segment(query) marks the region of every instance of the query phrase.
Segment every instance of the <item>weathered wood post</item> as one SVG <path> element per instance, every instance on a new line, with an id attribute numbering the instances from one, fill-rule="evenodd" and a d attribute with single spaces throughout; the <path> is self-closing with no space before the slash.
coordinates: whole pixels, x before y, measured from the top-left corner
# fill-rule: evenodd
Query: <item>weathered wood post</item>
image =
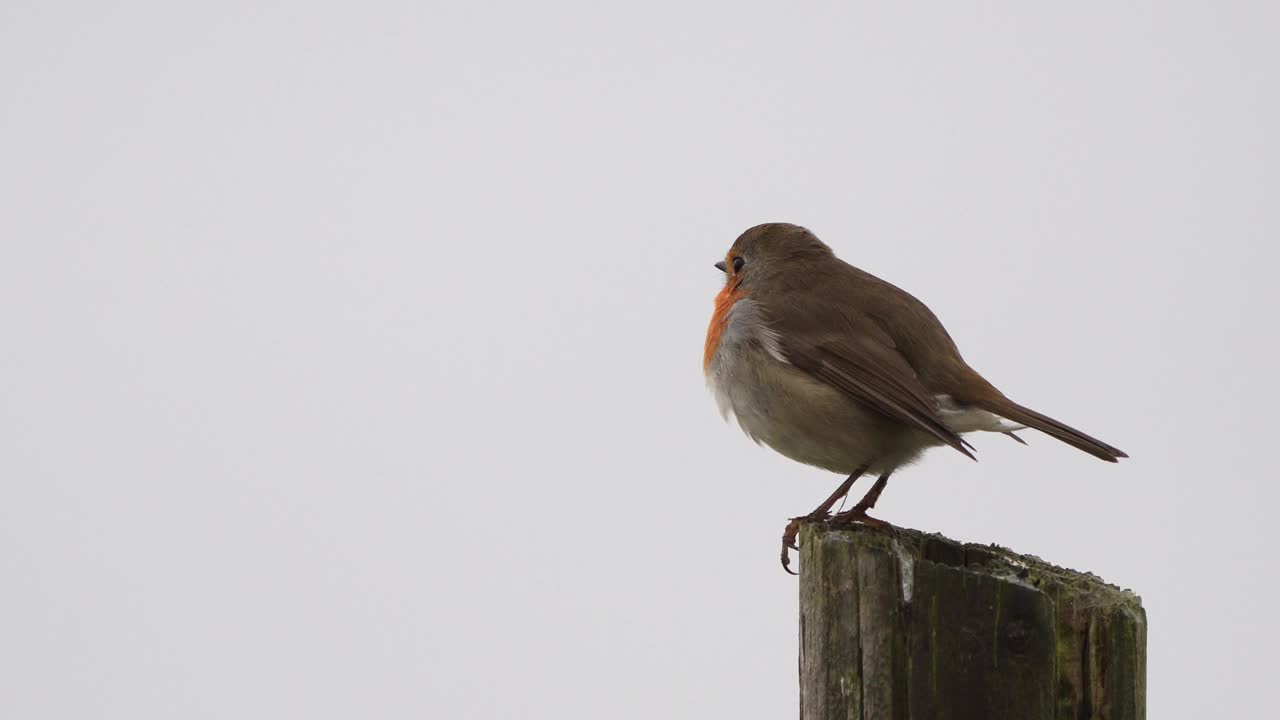
<path id="1" fill-rule="evenodd" d="M 899 529 L 895 535 L 859 526 L 835 528 L 815 522 L 802 528 L 800 560 L 800 699 L 802 720 L 1135 720 L 1145 719 L 1145 614 L 1137 595 L 1106 584 L 1096 576 L 1063 569 L 999 547 L 962 544 L 939 536 Z"/>

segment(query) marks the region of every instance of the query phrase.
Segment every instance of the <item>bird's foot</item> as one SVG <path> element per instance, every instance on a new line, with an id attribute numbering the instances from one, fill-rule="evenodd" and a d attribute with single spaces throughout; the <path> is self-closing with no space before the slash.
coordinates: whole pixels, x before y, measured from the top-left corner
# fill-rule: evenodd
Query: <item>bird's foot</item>
<path id="1" fill-rule="evenodd" d="M 785 571 L 793 575 L 798 575 L 790 567 L 789 550 L 798 550 L 797 537 L 801 524 L 805 522 L 823 521 L 831 517 L 827 512 L 815 512 L 807 515 L 790 518 L 782 537 L 782 547 L 780 555 L 780 561 Z"/>
<path id="2" fill-rule="evenodd" d="M 896 536 L 896 530 L 893 525 L 885 521 L 867 515 L 866 508 L 855 507 L 851 510 L 831 516 L 829 523 L 835 525 L 846 525 L 861 524 Z"/>

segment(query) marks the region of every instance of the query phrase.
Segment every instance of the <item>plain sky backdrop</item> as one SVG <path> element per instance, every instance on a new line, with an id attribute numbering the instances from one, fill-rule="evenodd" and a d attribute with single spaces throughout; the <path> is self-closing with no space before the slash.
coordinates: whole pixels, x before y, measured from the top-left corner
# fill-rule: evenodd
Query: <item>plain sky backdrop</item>
<path id="1" fill-rule="evenodd" d="M 718 417 L 700 371 L 703 335 L 721 276 L 711 265 L 746 226 L 779 219 L 809 226 L 844 258 L 911 291 L 936 310 L 972 364 L 1013 397 L 1124 448 L 1133 460 L 1110 466 L 1038 434 L 1027 448 L 995 435 L 976 436 L 980 464 L 943 450 L 896 476 L 878 508 L 890 522 L 1029 552 L 1137 590 L 1150 614 L 1149 718 L 1260 717 L 1274 706 L 1277 626 L 1274 556 L 1280 211 L 1280 6 L 1267 2 L 1062 3 L 312 2 L 7 2 L 0 10 L 0 716 L 14 720 L 105 718 L 783 718 L 796 716 L 797 583 L 777 566 L 778 538 L 787 517 L 810 510 L 840 479 L 760 449 Z"/>

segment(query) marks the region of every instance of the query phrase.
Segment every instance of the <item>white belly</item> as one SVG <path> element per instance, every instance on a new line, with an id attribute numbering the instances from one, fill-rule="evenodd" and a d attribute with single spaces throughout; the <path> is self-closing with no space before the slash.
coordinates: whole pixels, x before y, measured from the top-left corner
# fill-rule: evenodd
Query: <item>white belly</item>
<path id="1" fill-rule="evenodd" d="M 882 472 L 914 461 L 925 448 L 940 445 L 933 437 L 913 429 L 870 408 L 790 365 L 782 355 L 776 334 L 766 327 L 756 304 L 746 299 L 738 301 L 729 312 L 726 328 L 705 373 L 722 415 L 732 414 L 746 435 L 796 461 L 846 474 L 868 464 L 871 472 Z M 948 397 L 939 395 L 939 415 L 954 432 L 1013 430 L 1021 427 L 982 410 L 961 407 Z"/>
<path id="2" fill-rule="evenodd" d="M 762 325 L 756 306 L 748 300 L 740 300 L 730 311 L 727 325 L 706 372 L 707 380 L 723 416 L 733 415 L 746 435 L 797 461 L 845 474 L 868 464 L 872 471 L 883 471 L 912 461 L 924 448 L 937 443 L 931 438 L 866 407 L 789 364 L 781 355 L 776 335 Z"/>

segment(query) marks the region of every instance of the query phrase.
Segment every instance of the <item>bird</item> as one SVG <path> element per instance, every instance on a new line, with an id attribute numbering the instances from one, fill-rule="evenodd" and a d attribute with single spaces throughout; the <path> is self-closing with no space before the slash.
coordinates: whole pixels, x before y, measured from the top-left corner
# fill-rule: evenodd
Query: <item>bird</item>
<path id="1" fill-rule="evenodd" d="M 1011 400 L 964 361 L 954 341 L 934 313 L 913 295 L 838 258 L 831 248 L 806 228 L 791 223 L 765 223 L 743 231 L 715 267 L 724 274 L 724 285 L 715 298 L 704 349 L 703 368 L 707 383 L 723 417 L 733 416 L 746 436 L 795 461 L 848 476 L 813 512 L 790 519 L 784 531 L 780 562 L 791 575 L 788 550 L 795 549 L 800 522 L 812 521 L 860 523 L 892 531 L 892 526 L 869 515 L 894 471 L 915 461 L 929 448 L 947 447 L 975 461 L 974 447 L 962 436 L 981 431 L 1005 434 L 1025 444 L 1014 432 L 1032 428 L 1109 463 L 1128 457 L 1123 451 L 1055 419 Z M 865 473 L 877 476 L 875 483 L 852 509 L 832 515 L 831 508 L 848 494 L 854 482 Z"/>

